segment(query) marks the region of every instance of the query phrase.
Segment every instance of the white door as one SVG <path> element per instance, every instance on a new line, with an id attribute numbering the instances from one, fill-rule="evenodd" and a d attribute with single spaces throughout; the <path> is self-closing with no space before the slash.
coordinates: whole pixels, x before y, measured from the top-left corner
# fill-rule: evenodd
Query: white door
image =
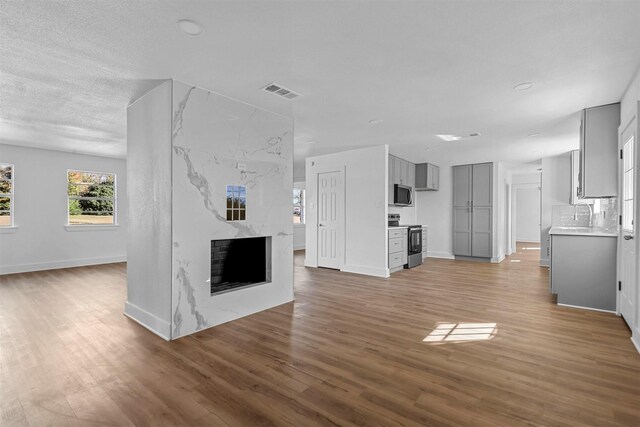
<path id="1" fill-rule="evenodd" d="M 621 256 L 620 267 L 619 306 L 621 314 L 631 328 L 634 323 L 636 283 L 636 277 L 635 228 L 634 220 L 635 214 L 634 192 L 635 172 L 635 122 L 635 118 L 624 131 L 621 136 L 621 141 L 623 153 L 620 170 L 621 194 L 620 208 L 622 216 L 620 231 L 620 244 Z"/>
<path id="2" fill-rule="evenodd" d="M 341 222 L 343 210 L 342 202 L 344 189 L 343 184 L 342 172 L 318 173 L 318 267 L 324 267 L 338 269 L 340 268 L 341 228 Z"/>

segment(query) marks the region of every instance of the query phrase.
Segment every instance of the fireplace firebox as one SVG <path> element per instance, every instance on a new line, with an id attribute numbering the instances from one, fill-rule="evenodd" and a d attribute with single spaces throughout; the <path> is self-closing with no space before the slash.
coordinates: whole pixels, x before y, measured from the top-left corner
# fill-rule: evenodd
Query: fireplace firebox
<path id="1" fill-rule="evenodd" d="M 240 288 L 271 282 L 271 237 L 252 237 L 250 238 L 243 238 L 216 240 L 211 240 L 211 294 L 221 293 Z"/>

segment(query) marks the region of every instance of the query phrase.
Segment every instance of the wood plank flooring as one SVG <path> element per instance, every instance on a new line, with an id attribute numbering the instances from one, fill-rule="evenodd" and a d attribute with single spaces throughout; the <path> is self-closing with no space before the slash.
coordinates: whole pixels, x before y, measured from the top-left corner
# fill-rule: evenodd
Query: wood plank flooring
<path id="1" fill-rule="evenodd" d="M 630 332 L 620 318 L 614 315 L 555 306 L 547 290 L 548 270 L 538 267 L 539 249 L 526 243 L 499 265 L 434 259 L 417 268 L 396 273 L 389 280 L 303 267 L 303 253 L 295 253 L 295 301 L 173 342 L 165 342 L 123 315 L 126 290 L 126 264 L 119 264 L 0 276 L 0 426 L 179 426 L 302 426 L 325 425 L 394 426 L 508 426 L 531 425 L 558 426 L 640 426 L 640 357 L 629 340 Z M 465 337 L 478 340 L 460 342 L 452 325 L 467 328 Z"/>

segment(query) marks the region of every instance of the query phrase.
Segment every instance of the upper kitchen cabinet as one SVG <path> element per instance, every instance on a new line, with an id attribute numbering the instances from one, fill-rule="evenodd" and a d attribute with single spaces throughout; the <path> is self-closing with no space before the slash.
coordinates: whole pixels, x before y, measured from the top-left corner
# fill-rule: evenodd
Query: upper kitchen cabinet
<path id="1" fill-rule="evenodd" d="M 416 184 L 415 180 L 416 176 L 416 165 L 410 162 L 395 156 L 389 154 L 388 166 L 389 170 L 388 174 L 389 178 L 388 190 L 389 196 L 389 205 L 393 205 L 394 195 L 394 185 L 397 184 L 410 187 L 413 190 Z M 413 206 L 412 202 L 409 206 Z"/>
<path id="2" fill-rule="evenodd" d="M 580 135 L 579 189 L 579 198 L 598 198 L 613 197 L 617 195 L 618 177 L 618 127 L 620 123 L 620 103 L 588 108 L 582 111 Z"/>
<path id="3" fill-rule="evenodd" d="M 433 164 L 428 163 L 415 164 L 415 189 L 418 191 L 439 191 L 439 167 Z"/>

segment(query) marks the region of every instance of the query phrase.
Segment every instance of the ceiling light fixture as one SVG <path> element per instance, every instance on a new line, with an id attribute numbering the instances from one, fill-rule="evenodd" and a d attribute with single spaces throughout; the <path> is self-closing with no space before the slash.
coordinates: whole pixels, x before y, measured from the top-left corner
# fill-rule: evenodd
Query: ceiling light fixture
<path id="1" fill-rule="evenodd" d="M 186 19 L 182 19 L 177 21 L 178 27 L 185 33 L 189 35 L 194 36 L 199 35 L 202 31 L 202 27 L 197 23 L 191 20 Z"/>
<path id="2" fill-rule="evenodd" d="M 525 91 L 530 89 L 533 87 L 533 83 L 531 82 L 525 82 L 515 86 L 513 89 L 517 91 Z"/>
<path id="3" fill-rule="evenodd" d="M 379 119 L 373 119 L 369 121 L 370 124 L 375 125 L 383 123 L 383 120 Z"/>
<path id="4" fill-rule="evenodd" d="M 448 142 L 460 140 L 462 137 L 460 136 L 448 134 L 437 134 L 436 136 L 441 139 Z"/>
<path id="5" fill-rule="evenodd" d="M 542 135 L 539 133 L 532 133 L 527 135 L 529 136 L 527 137 L 536 137 Z"/>

